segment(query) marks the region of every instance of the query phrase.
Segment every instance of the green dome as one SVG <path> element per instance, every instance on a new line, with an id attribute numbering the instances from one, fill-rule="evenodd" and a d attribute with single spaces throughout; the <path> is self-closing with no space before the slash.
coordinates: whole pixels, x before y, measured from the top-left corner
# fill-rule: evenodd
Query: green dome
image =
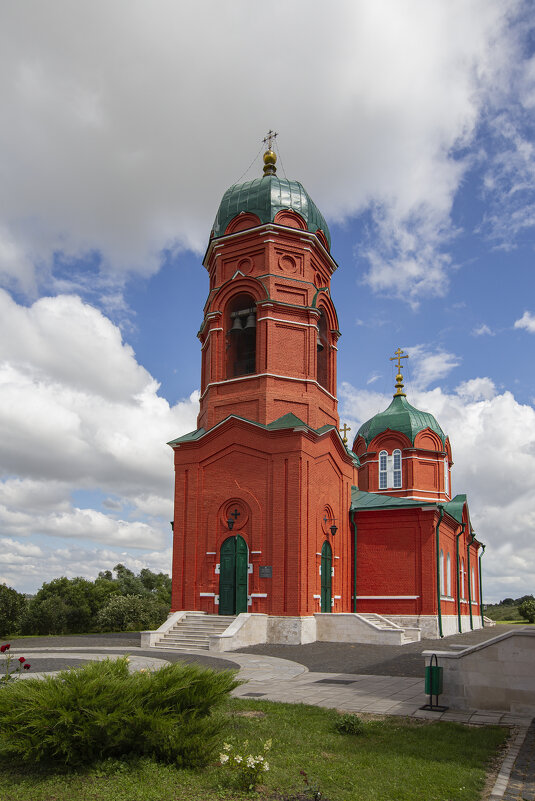
<path id="1" fill-rule="evenodd" d="M 221 201 L 213 226 L 214 237 L 222 236 L 231 220 L 242 212 L 250 212 L 256 214 L 262 223 L 272 222 L 279 211 L 289 209 L 294 210 L 304 219 L 310 232 L 315 233 L 318 229 L 322 230 L 330 247 L 331 242 L 329 230 L 323 216 L 300 182 L 280 178 L 276 175 L 265 175 L 260 178 L 240 184 L 233 185 L 225 193 Z"/>
<path id="2" fill-rule="evenodd" d="M 388 429 L 405 434 L 413 445 L 415 438 L 420 431 L 428 428 L 435 432 L 441 439 L 444 446 L 446 437 L 440 426 L 432 414 L 417 409 L 408 402 L 405 396 L 400 394 L 395 396 L 387 409 L 371 418 L 360 427 L 355 438 L 362 436 L 368 446 L 372 439 Z"/>

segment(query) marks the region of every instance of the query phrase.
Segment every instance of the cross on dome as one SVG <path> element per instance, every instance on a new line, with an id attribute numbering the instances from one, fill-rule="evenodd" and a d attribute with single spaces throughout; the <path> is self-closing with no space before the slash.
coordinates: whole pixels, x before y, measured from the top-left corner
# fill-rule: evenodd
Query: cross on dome
<path id="1" fill-rule="evenodd" d="M 399 396 L 405 396 L 405 393 L 403 391 L 404 386 L 403 383 L 403 376 L 401 372 L 401 360 L 409 358 L 409 355 L 404 353 L 405 352 L 398 347 L 393 357 L 389 357 L 391 361 L 395 361 L 397 358 L 397 370 L 398 372 L 396 378 L 396 392 L 394 397 Z"/>

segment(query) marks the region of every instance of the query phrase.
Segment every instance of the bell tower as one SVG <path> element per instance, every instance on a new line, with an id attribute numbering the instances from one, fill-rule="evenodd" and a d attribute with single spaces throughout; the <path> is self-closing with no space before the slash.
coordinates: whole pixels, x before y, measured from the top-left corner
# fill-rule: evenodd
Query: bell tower
<path id="1" fill-rule="evenodd" d="M 200 610 L 217 614 L 264 613 L 270 616 L 303 617 L 322 611 L 350 611 L 351 555 L 348 514 L 355 474 L 355 459 L 340 437 L 336 392 L 336 360 L 339 332 L 336 311 L 331 298 L 331 278 L 337 266 L 330 253 L 330 233 L 321 213 L 301 183 L 277 176 L 272 131 L 267 135 L 262 177 L 229 187 L 219 205 L 203 263 L 209 275 L 209 291 L 198 336 L 201 343 L 201 394 L 197 430 L 169 443 L 175 452 L 175 500 L 172 610 Z"/>
<path id="2" fill-rule="evenodd" d="M 265 425 L 290 411 L 313 428 L 328 424 L 338 427 L 336 392 L 336 345 L 339 335 L 337 315 L 330 295 L 331 276 L 337 267 L 329 252 L 328 228 L 315 205 L 298 182 L 279 179 L 276 175 L 276 154 L 270 149 L 264 154 L 264 174 L 262 178 L 230 188 L 225 194 L 219 208 L 204 263 L 210 277 L 210 290 L 199 335 L 202 346 L 201 399 L 198 427 L 209 429 L 232 413 Z"/>

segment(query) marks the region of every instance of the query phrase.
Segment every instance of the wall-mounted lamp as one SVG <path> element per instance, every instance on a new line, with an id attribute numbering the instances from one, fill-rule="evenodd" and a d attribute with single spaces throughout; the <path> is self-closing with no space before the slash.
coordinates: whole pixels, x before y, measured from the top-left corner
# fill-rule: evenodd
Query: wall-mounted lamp
<path id="1" fill-rule="evenodd" d="M 330 522 L 333 524 L 330 527 L 330 531 L 333 537 L 335 535 L 338 529 L 335 523 L 336 518 L 327 518 L 325 515 L 323 523 L 324 522 L 326 524 Z"/>
<path id="2" fill-rule="evenodd" d="M 235 508 L 236 509 L 232 512 L 231 512 L 229 517 L 227 520 L 227 525 L 230 531 L 232 531 L 234 525 L 241 513 Z"/>

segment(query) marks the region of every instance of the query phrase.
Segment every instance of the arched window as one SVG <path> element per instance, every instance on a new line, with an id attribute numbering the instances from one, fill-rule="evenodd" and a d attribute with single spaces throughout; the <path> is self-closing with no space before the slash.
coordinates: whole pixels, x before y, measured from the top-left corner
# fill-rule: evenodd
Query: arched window
<path id="1" fill-rule="evenodd" d="M 461 599 L 465 600 L 465 567 L 464 558 L 461 559 L 460 574 L 460 585 Z"/>
<path id="2" fill-rule="evenodd" d="M 256 307 L 254 299 L 249 295 L 243 293 L 234 297 L 228 306 L 227 330 L 226 377 L 231 378 L 243 375 L 254 374 L 256 370 Z"/>
<path id="3" fill-rule="evenodd" d="M 449 487 L 449 469 L 448 460 L 446 457 L 444 460 L 444 485 L 445 495 L 449 495 L 450 492 Z"/>
<path id="4" fill-rule="evenodd" d="M 379 490 L 390 488 L 398 489 L 402 487 L 402 457 L 401 450 L 397 449 L 393 451 L 392 455 L 388 455 L 387 451 L 384 450 L 379 453 Z"/>
<path id="5" fill-rule="evenodd" d="M 444 594 L 444 554 L 443 550 L 440 550 L 439 567 L 440 589 L 440 595 L 443 596 Z"/>
<path id="6" fill-rule="evenodd" d="M 452 594 L 451 589 L 451 564 L 450 555 L 448 552 L 446 563 L 446 593 L 449 598 Z"/>
<path id="7" fill-rule="evenodd" d="M 476 601 L 476 594 L 475 590 L 476 586 L 475 579 L 475 571 L 473 565 L 471 568 L 471 599 L 473 603 Z"/>
<path id="8" fill-rule="evenodd" d="M 329 348 L 327 330 L 327 324 L 324 312 L 321 309 L 318 321 L 317 348 L 317 380 L 320 385 L 329 391 L 328 359 L 329 361 Z"/>
<path id="9" fill-rule="evenodd" d="M 386 451 L 381 451 L 379 454 L 379 489 L 386 489 L 388 485 L 387 480 L 387 471 L 388 455 Z"/>
<path id="10" fill-rule="evenodd" d="M 401 488 L 402 484 L 401 461 L 401 450 L 398 449 L 393 451 L 393 488 Z"/>

